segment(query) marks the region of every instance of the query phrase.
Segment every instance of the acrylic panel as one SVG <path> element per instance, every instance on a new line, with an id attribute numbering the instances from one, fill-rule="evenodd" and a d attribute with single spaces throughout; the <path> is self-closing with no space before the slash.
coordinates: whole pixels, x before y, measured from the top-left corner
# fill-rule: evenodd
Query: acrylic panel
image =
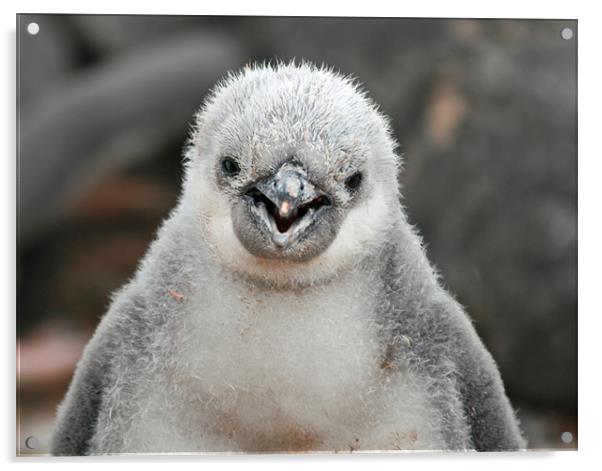
<path id="1" fill-rule="evenodd" d="M 17 276 L 17 455 L 242 452 L 248 453 L 577 449 L 577 20 L 166 16 L 22 14 L 17 16 L 18 269 Z"/>

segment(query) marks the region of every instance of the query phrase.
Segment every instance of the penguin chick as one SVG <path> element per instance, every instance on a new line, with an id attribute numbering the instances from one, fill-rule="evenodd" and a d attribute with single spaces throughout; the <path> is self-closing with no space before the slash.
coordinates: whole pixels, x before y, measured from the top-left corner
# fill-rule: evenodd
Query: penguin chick
<path id="1" fill-rule="evenodd" d="M 179 203 L 161 229 L 133 278 L 116 296 L 84 353 L 59 412 L 51 452 L 57 455 L 163 452 L 421 450 L 514 450 L 526 447 L 495 363 L 480 341 L 465 312 L 442 287 L 401 207 L 397 177 L 400 164 L 386 119 L 353 81 L 322 67 L 290 64 L 248 67 L 219 84 L 199 111 L 186 153 L 185 178 Z"/>

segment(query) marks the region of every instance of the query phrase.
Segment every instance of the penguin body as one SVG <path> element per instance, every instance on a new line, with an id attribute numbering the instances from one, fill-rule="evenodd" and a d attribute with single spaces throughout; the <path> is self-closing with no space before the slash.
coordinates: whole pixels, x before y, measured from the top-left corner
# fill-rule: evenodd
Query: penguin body
<path id="1" fill-rule="evenodd" d="M 180 202 L 161 229 L 134 277 L 117 295 L 84 354 L 59 413 L 51 450 L 55 454 L 247 451 L 512 450 L 525 446 L 495 363 L 478 338 L 465 312 L 441 286 L 425 255 L 420 239 L 407 221 L 399 201 L 397 171 L 399 163 L 386 121 L 354 83 L 326 69 L 291 64 L 247 69 L 221 83 L 200 111 L 187 153 L 186 176 Z"/>

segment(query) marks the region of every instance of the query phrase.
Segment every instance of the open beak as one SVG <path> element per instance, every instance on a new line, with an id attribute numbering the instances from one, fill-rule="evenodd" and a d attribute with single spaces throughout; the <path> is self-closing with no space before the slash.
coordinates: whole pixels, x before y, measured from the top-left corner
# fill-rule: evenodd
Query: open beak
<path id="1" fill-rule="evenodd" d="M 276 246 L 283 248 L 287 247 L 297 240 L 314 222 L 317 214 L 321 209 L 333 205 L 330 197 L 317 189 L 308 179 L 303 168 L 296 163 L 288 162 L 282 165 L 275 174 L 251 187 L 246 194 L 252 201 L 252 209 L 267 226 L 272 235 L 272 239 Z"/>

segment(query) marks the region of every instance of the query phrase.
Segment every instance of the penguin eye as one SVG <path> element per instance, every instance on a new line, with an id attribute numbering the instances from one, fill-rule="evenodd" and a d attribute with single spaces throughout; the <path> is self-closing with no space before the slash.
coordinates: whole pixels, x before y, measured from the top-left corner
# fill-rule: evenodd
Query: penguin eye
<path id="1" fill-rule="evenodd" d="M 232 157 L 226 157 L 221 160 L 221 167 L 223 172 L 228 176 L 233 176 L 237 175 L 240 171 L 240 167 L 238 163 Z"/>
<path id="2" fill-rule="evenodd" d="M 361 172 L 357 172 L 345 179 L 345 184 L 348 189 L 351 190 L 356 190 L 360 186 L 363 177 Z"/>

